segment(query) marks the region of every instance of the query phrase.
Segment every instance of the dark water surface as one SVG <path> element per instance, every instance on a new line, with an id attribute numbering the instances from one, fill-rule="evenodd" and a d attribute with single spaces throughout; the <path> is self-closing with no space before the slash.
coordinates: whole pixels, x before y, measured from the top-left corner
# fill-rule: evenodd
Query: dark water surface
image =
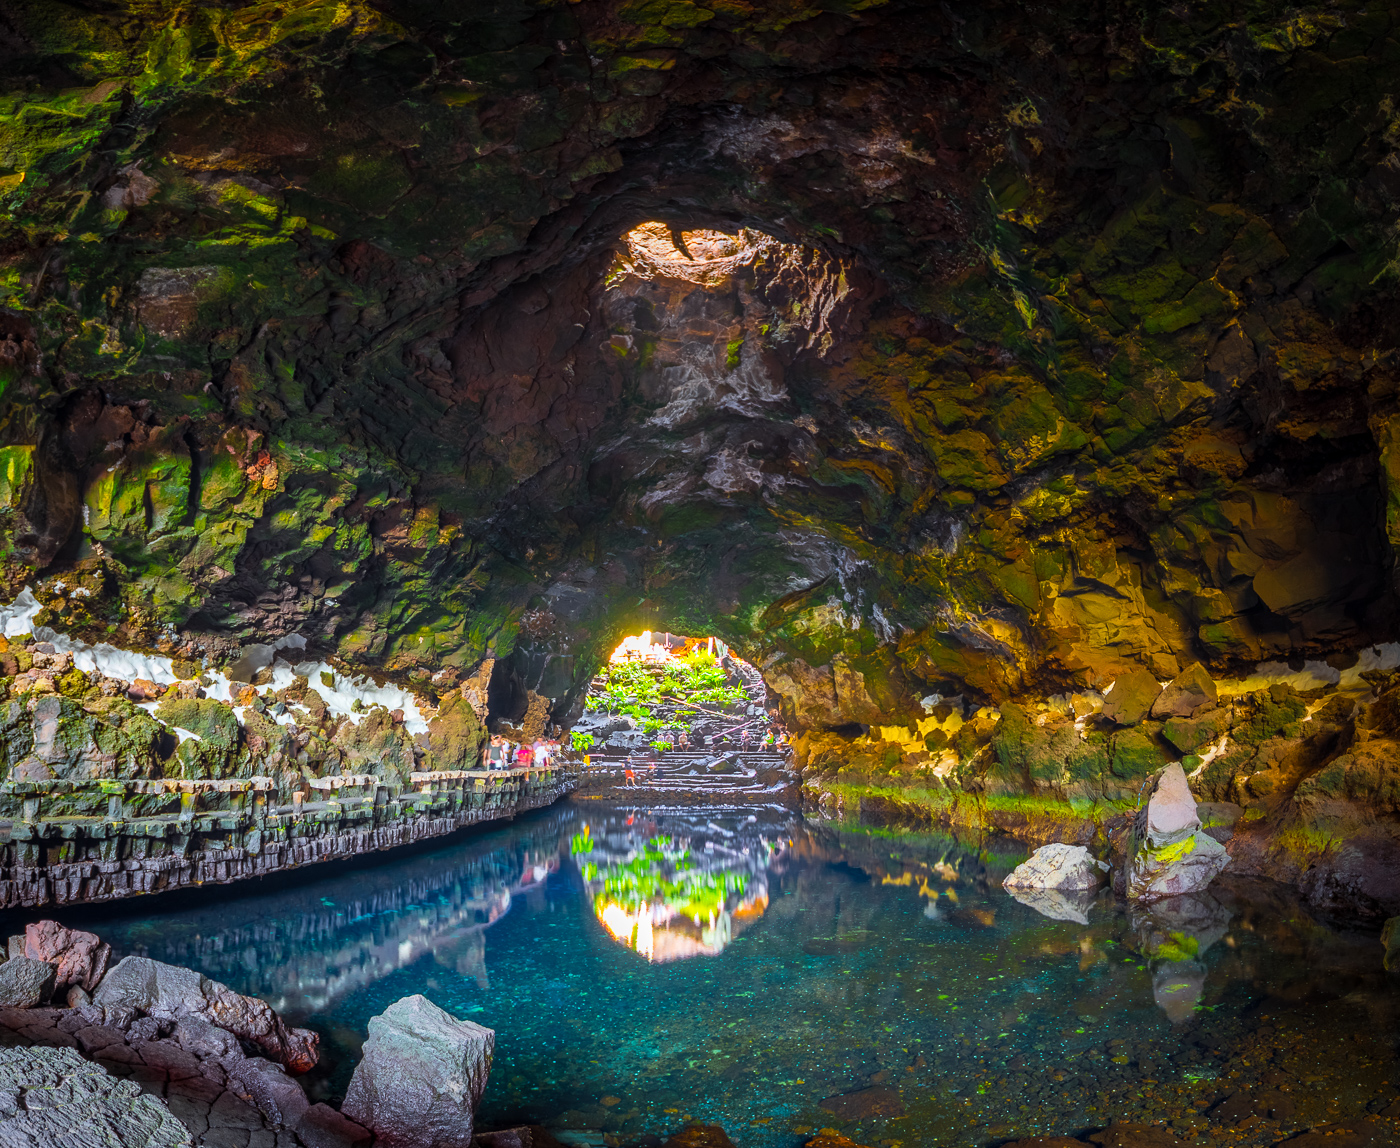
<path id="1" fill-rule="evenodd" d="M 313 869 L 267 893 L 210 888 L 199 898 L 57 913 L 63 923 L 97 930 L 118 950 L 194 967 L 322 1032 L 324 1062 L 306 1082 L 315 1096 L 342 1095 L 370 1018 L 400 996 L 421 992 L 449 1012 L 496 1029 L 498 1052 L 479 1121 L 485 1128 L 523 1120 L 550 1122 L 575 1143 L 625 1143 L 691 1119 L 723 1124 L 740 1145 L 789 1147 L 820 1127 L 834 1127 L 867 1145 L 981 1144 L 1012 1137 L 1078 1131 L 1117 1118 L 1173 1121 L 1176 1131 L 1267 1142 L 1290 1129 L 1341 1119 L 1393 1127 L 1373 1114 L 1395 1100 L 1397 997 L 1374 932 L 1343 932 L 1315 923 L 1278 890 L 1220 880 L 1209 897 L 1131 915 L 1104 893 L 1091 906 L 1045 906 L 1072 919 L 1052 919 L 1006 895 L 999 881 L 1023 854 L 971 849 L 945 839 L 835 830 L 781 809 L 629 809 L 578 800 L 430 851 L 354 867 Z"/>

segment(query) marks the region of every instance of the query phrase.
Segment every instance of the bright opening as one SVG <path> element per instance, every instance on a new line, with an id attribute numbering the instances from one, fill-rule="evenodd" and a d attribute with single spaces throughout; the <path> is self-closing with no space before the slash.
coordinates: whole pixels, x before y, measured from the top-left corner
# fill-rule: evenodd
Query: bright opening
<path id="1" fill-rule="evenodd" d="M 724 280 L 740 265 L 770 246 L 778 246 L 777 241 L 764 233 L 742 230 L 735 235 L 711 230 L 677 230 L 664 223 L 648 221 L 625 234 L 626 253 L 620 256 L 618 272 L 628 272 L 646 280 L 664 276 L 710 285 Z"/>
<path id="2" fill-rule="evenodd" d="M 605 668 L 591 681 L 584 713 L 571 732 L 575 749 L 601 759 L 630 757 L 714 759 L 732 753 L 780 752 L 784 740 L 776 709 L 767 705 L 766 689 L 757 670 L 741 659 L 719 638 L 650 630 L 625 637 L 613 651 Z"/>

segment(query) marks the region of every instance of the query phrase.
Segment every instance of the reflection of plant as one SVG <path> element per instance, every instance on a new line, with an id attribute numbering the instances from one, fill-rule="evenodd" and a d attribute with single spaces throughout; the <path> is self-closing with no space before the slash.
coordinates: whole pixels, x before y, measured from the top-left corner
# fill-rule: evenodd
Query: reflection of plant
<path id="1" fill-rule="evenodd" d="M 595 739 L 592 734 L 577 732 L 573 732 L 571 735 L 572 748 L 578 752 L 586 752 L 593 746 Z"/>
<path id="2" fill-rule="evenodd" d="M 611 861 L 599 866 L 589 862 L 581 866 L 585 881 L 595 882 L 601 872 L 603 883 L 601 896 L 631 912 L 636 912 L 641 904 L 663 905 L 674 914 L 707 921 L 724 908 L 726 899 L 731 894 L 742 894 L 748 883 L 747 873 L 702 872 L 697 869 L 688 849 L 675 846 L 668 837 L 651 838 L 631 859 Z"/>

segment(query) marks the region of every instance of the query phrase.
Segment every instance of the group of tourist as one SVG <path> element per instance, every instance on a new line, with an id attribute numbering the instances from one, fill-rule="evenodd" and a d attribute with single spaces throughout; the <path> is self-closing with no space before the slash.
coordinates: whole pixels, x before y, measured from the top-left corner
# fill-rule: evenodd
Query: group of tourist
<path id="1" fill-rule="evenodd" d="M 485 767 L 489 770 L 503 770 L 511 768 L 547 768 L 561 753 L 561 744 L 556 740 L 539 738 L 532 741 L 512 742 L 502 735 L 493 735 L 485 749 Z"/>

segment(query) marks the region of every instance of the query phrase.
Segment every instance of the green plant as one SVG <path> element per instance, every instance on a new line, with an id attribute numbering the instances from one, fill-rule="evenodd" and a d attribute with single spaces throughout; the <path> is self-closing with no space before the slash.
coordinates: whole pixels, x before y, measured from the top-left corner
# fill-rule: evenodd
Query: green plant
<path id="1" fill-rule="evenodd" d="M 586 752 L 592 747 L 595 741 L 594 735 L 586 733 L 576 732 L 571 732 L 571 743 L 574 750 L 581 753 Z"/>
<path id="2" fill-rule="evenodd" d="M 653 748 L 660 752 L 668 751 L 673 748 L 672 742 L 664 740 L 656 740 L 649 743 Z"/>

